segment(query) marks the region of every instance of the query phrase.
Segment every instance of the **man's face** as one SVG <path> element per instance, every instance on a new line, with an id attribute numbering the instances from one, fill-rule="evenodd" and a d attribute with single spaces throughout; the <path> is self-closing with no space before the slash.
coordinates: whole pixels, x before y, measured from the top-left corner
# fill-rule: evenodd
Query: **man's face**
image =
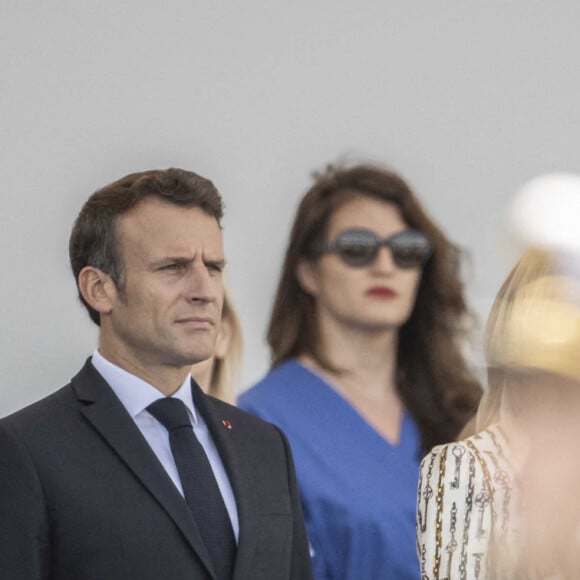
<path id="1" fill-rule="evenodd" d="M 101 352 L 121 367 L 142 376 L 163 368 L 185 367 L 210 357 L 213 353 L 223 301 L 222 273 L 224 264 L 222 234 L 216 219 L 197 207 L 185 208 L 152 197 L 146 199 L 120 218 L 117 224 L 119 252 L 124 268 L 124 286 L 114 290 L 110 312 L 101 315 Z"/>

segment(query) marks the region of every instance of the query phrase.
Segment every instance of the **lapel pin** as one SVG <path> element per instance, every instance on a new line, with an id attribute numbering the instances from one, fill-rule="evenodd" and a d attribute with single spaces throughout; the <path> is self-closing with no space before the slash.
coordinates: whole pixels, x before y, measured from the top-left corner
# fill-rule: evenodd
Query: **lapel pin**
<path id="1" fill-rule="evenodd" d="M 231 422 L 227 420 L 222 420 L 222 423 L 226 428 L 231 430 L 232 428 Z"/>

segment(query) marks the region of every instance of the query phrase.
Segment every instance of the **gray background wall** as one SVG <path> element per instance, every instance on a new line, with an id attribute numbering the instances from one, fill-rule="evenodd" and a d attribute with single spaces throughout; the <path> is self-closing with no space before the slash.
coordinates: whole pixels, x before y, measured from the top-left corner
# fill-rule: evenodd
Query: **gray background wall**
<path id="1" fill-rule="evenodd" d="M 242 382 L 245 387 L 266 369 L 268 354 L 263 338 L 284 245 L 298 199 L 309 184 L 309 173 L 341 155 L 387 162 L 408 178 L 428 207 L 453 238 L 472 253 L 466 275 L 471 303 L 482 317 L 515 256 L 503 231 L 503 207 L 519 184 L 538 173 L 554 170 L 580 171 L 578 105 L 579 101 L 580 5 L 576 0 L 428 0 L 413 2 L 362 0 L 205 2 L 192 0 L 100 2 L 58 0 L 52 3 L 0 0 L 0 170 L 1 260 L 0 416 L 63 385 L 95 346 L 96 333 L 77 301 L 67 261 L 67 241 L 72 221 L 86 197 L 98 187 L 129 172 L 153 167 L 184 166 L 214 179 L 228 204 L 225 231 L 231 285 L 246 334 L 246 359 Z"/>

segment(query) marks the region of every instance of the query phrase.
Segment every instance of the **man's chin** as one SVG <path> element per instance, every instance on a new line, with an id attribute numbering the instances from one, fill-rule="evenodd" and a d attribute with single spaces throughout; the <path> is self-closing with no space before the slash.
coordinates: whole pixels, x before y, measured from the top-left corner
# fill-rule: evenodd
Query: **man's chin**
<path id="1" fill-rule="evenodd" d="M 213 355 L 213 351 L 200 351 L 192 352 L 185 354 L 182 360 L 182 366 L 188 366 L 209 360 Z"/>

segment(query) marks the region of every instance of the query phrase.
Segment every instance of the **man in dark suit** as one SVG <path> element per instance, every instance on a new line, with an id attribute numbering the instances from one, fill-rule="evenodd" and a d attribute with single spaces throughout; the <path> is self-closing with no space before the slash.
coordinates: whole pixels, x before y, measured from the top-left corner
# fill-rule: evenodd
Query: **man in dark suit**
<path id="1" fill-rule="evenodd" d="M 0 421 L 0 580 L 307 580 L 313 577 L 291 453 L 285 436 L 273 426 L 202 393 L 189 374 L 191 364 L 208 358 L 213 352 L 223 300 L 222 271 L 225 265 L 220 224 L 222 200 L 211 182 L 191 172 L 173 169 L 131 174 L 93 193 L 80 212 L 70 238 L 70 257 L 81 300 L 99 329 L 99 347 L 70 383 L 48 397 Z"/>

